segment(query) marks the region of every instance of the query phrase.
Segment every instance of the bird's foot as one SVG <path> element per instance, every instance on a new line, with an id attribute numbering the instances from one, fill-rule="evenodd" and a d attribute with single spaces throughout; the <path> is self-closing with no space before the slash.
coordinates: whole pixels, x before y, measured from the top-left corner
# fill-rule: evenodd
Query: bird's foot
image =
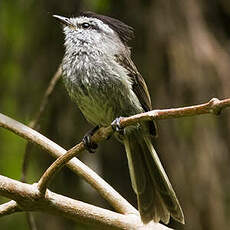
<path id="1" fill-rule="evenodd" d="M 118 117 L 120 118 L 117 118 L 111 123 L 112 129 L 122 135 L 124 134 L 124 128 L 121 127 L 120 122 L 122 118 L 123 117 Z"/>
<path id="2" fill-rule="evenodd" d="M 84 136 L 82 140 L 85 146 L 86 150 L 90 153 L 95 153 L 98 146 L 98 145 L 91 140 L 93 135 L 99 128 L 99 126 L 94 127 L 91 131 L 90 129 Z"/>

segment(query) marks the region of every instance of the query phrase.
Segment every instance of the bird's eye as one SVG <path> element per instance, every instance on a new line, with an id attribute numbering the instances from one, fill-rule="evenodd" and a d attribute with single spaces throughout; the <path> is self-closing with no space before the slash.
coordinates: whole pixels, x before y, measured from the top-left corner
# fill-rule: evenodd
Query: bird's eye
<path id="1" fill-rule="evenodd" d="M 89 28 L 90 26 L 90 24 L 88 23 L 82 23 L 82 28 L 85 29 Z"/>

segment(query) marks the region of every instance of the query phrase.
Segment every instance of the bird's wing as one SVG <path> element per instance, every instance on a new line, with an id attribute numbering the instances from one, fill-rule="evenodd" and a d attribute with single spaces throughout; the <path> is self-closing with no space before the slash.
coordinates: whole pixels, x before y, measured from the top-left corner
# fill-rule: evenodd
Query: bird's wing
<path id="1" fill-rule="evenodd" d="M 143 108 L 146 112 L 151 110 L 152 108 L 151 101 L 147 86 L 143 78 L 132 61 L 131 58 L 127 57 L 124 55 L 120 54 L 115 56 L 117 62 L 126 69 L 127 72 L 128 70 L 128 75 L 131 79 L 133 83 L 132 86 L 134 92 L 139 100 L 139 101 Z M 149 130 L 151 135 L 156 136 L 157 136 L 157 127 L 155 122 L 149 121 L 151 122 L 147 122 L 148 124 Z"/>
<path id="2" fill-rule="evenodd" d="M 143 108 L 146 112 L 152 109 L 150 96 L 148 91 L 147 86 L 143 78 L 130 58 L 128 58 L 123 55 L 116 55 L 116 61 L 128 71 L 128 75 L 131 79 L 133 83 L 132 85 L 134 93 L 135 93 L 141 104 Z"/>

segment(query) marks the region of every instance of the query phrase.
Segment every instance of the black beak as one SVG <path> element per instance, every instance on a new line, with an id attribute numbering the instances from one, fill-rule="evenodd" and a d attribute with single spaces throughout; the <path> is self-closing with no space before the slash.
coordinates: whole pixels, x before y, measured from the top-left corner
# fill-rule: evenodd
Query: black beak
<path id="1" fill-rule="evenodd" d="M 75 26 L 72 22 L 71 23 L 69 18 L 57 15 L 53 15 L 54 18 L 58 20 L 61 24 L 71 27 L 74 27 L 75 29 Z"/>

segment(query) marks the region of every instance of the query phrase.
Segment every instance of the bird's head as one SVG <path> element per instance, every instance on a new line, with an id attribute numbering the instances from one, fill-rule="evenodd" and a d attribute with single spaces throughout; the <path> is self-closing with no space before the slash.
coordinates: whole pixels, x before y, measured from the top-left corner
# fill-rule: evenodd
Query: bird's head
<path id="1" fill-rule="evenodd" d="M 61 16 L 54 15 L 55 18 L 63 24 L 64 31 L 65 37 L 65 44 L 66 48 L 74 49 L 80 46 L 82 47 L 86 46 L 92 49 L 99 49 L 103 52 L 104 49 L 107 52 L 115 52 L 116 54 L 117 49 L 126 48 L 127 46 L 127 42 L 134 36 L 133 28 L 116 19 L 107 16 L 101 15 L 91 12 L 85 12 L 81 13 L 79 17 L 69 18 Z"/>

